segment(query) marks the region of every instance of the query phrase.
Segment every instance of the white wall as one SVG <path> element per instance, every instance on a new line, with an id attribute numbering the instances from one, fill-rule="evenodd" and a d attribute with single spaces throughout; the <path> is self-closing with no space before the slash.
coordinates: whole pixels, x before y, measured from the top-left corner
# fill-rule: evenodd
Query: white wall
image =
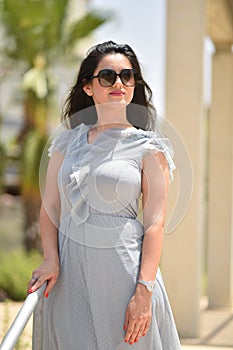
<path id="1" fill-rule="evenodd" d="M 134 49 L 142 66 L 145 77 L 153 92 L 155 106 L 159 114 L 163 116 L 164 108 L 165 57 L 165 52 L 166 44 L 165 40 L 166 36 L 165 28 L 166 4 L 166 0 L 147 0 L 143 1 L 127 0 L 119 0 L 115 1 L 103 0 L 90 0 L 88 5 L 90 9 L 97 9 L 101 14 L 111 11 L 113 17 L 112 20 L 100 27 L 94 34 L 94 39 L 95 43 L 111 40 L 121 43 L 127 43 Z"/>

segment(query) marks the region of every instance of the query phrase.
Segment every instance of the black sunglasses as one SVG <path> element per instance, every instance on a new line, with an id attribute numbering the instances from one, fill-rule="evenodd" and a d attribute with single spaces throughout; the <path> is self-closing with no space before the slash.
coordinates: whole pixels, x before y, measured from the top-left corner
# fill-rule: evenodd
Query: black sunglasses
<path id="1" fill-rule="evenodd" d="M 113 86 L 116 81 L 117 77 L 118 76 L 119 76 L 123 84 L 124 85 L 128 87 L 132 87 L 136 85 L 139 81 L 139 76 L 136 70 L 134 69 L 122 69 L 120 73 L 116 73 L 114 70 L 110 69 L 104 69 L 99 71 L 98 75 L 90 77 L 90 81 L 91 79 L 98 78 L 99 84 L 103 87 L 109 87 Z"/>

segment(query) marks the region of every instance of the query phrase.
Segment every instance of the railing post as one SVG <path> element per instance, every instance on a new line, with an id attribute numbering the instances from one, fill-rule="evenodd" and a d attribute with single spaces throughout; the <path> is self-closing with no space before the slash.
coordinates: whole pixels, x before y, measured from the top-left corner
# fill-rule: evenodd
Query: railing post
<path id="1" fill-rule="evenodd" d="M 38 303 L 40 298 L 44 291 L 46 286 L 46 281 L 39 289 L 32 293 L 28 295 L 23 304 L 16 317 L 4 338 L 0 346 L 0 350 L 12 350 L 30 318 L 35 308 Z"/>

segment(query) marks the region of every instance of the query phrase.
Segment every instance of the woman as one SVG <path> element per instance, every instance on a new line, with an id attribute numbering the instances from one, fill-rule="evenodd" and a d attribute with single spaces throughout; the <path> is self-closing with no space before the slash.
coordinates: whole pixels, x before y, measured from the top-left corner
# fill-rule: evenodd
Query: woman
<path id="1" fill-rule="evenodd" d="M 28 292 L 33 292 L 48 280 L 43 299 L 43 326 L 42 331 L 35 333 L 34 348 L 48 350 L 77 350 L 119 350 L 127 349 L 129 344 L 139 350 L 172 350 L 181 349 L 172 314 L 158 266 L 161 256 L 168 181 L 174 167 L 167 141 L 151 130 L 155 129 L 155 114 L 151 101 L 151 90 L 142 77 L 140 67 L 136 55 L 128 45 L 119 45 L 111 41 L 98 45 L 91 49 L 81 65 L 77 80 L 66 102 L 63 119 L 69 127 L 62 131 L 52 143 L 40 219 L 40 226 L 44 255 L 44 260 L 41 266 L 35 270 L 29 283 Z M 142 224 L 139 219 L 139 203 L 142 194 Z M 38 338 L 43 335 L 43 340 Z"/>

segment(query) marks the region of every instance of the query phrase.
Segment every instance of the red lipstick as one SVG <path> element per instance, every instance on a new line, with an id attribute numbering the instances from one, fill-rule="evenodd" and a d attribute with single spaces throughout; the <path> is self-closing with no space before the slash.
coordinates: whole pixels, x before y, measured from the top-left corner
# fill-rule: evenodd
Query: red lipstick
<path id="1" fill-rule="evenodd" d="M 117 96 L 123 96 L 124 94 L 124 92 L 120 90 L 113 90 L 110 94 L 110 95 Z"/>

